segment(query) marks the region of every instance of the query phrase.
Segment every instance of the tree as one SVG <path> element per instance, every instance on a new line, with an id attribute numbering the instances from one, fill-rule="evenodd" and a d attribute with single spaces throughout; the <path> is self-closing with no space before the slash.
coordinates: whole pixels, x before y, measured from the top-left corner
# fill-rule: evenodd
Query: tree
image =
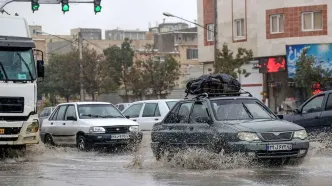
<path id="1" fill-rule="evenodd" d="M 315 60 L 313 56 L 307 56 L 307 50 L 309 49 L 304 49 L 301 54 L 297 62 L 296 63 L 296 73 L 294 77 L 294 80 L 298 88 L 303 94 L 303 98 L 304 100 L 312 96 L 312 91 L 313 93 L 311 86 L 315 83 L 320 83 L 322 87 L 327 87 L 328 85 L 332 70 L 328 69 L 323 69 L 320 65 L 316 66 L 315 65 Z"/>
<path id="2" fill-rule="evenodd" d="M 110 47 L 104 50 L 104 54 L 106 58 L 106 60 L 108 64 L 108 69 L 114 73 L 113 75 L 119 77 L 115 79 L 113 80 L 118 83 L 123 85 L 125 90 L 126 95 L 126 99 L 128 102 L 128 78 L 129 70 L 132 66 L 133 64 L 134 52 L 132 48 L 131 47 L 131 42 L 127 37 L 121 45 L 121 47 L 115 46 Z"/>
<path id="3" fill-rule="evenodd" d="M 144 71 L 143 67 L 144 61 L 136 61 L 134 65 L 131 68 L 129 72 L 127 77 L 128 83 L 128 90 L 130 90 L 136 98 L 142 100 L 144 95 L 148 93 L 149 86 L 148 81 L 146 81 L 147 74 L 144 73 Z"/>
<path id="4" fill-rule="evenodd" d="M 248 50 L 244 48 L 238 48 L 235 58 L 233 56 L 234 53 L 230 50 L 229 49 L 226 43 L 225 42 L 221 51 L 218 50 L 216 56 L 217 54 L 217 60 L 214 65 L 215 71 L 214 73 L 224 73 L 229 74 L 236 78 L 238 78 L 238 74 L 242 74 L 246 77 L 247 77 L 251 74 L 246 71 L 246 70 L 241 68 L 243 65 L 248 64 L 253 58 L 253 54 L 252 50 Z"/>

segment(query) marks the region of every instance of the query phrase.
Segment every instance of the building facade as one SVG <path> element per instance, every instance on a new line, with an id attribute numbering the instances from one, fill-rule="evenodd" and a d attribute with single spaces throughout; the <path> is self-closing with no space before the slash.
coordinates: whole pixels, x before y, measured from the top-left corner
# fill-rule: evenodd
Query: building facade
<path id="1" fill-rule="evenodd" d="M 83 39 L 90 40 L 102 40 L 102 31 L 101 29 L 91 28 L 74 28 L 76 29 L 71 29 L 70 32 L 72 36 L 76 36 L 77 38 L 78 33 L 81 32 L 82 36 Z"/>
<path id="2" fill-rule="evenodd" d="M 252 63 L 266 64 L 277 59 L 281 58 L 279 64 L 280 68 L 274 71 L 271 67 L 279 66 L 275 64 L 259 73 L 257 68 L 253 68 L 256 75 L 244 79 L 243 85 L 250 84 L 262 84 L 262 92 L 266 92 L 269 105 L 273 110 L 278 110 L 284 100 L 292 96 L 288 83 L 291 78 L 287 69 L 290 69 L 291 56 L 285 56 L 293 49 L 298 45 L 315 44 L 324 44 L 331 43 L 331 29 L 332 17 L 328 13 L 331 8 L 332 1 L 324 0 L 309 1 L 305 0 L 288 1 L 286 0 L 271 1 L 261 0 L 218 0 L 217 11 L 218 9 L 217 33 L 218 48 L 220 49 L 223 43 L 227 43 L 229 47 L 232 51 L 236 51 L 240 47 L 246 48 L 252 50 L 257 61 Z M 199 48 L 199 60 L 205 64 L 207 68 L 213 68 L 214 40 L 213 33 L 210 33 L 200 28 L 198 32 L 199 38 L 198 44 Z M 214 9 L 213 0 L 198 0 L 198 23 L 209 28 L 214 28 Z"/>
<path id="3" fill-rule="evenodd" d="M 141 31 L 137 29 L 138 30 L 127 30 L 115 29 L 113 30 L 106 30 L 105 33 L 105 39 L 108 40 L 118 41 L 122 41 L 126 38 L 130 39 L 131 40 L 146 40 L 146 37 L 147 31 Z"/>

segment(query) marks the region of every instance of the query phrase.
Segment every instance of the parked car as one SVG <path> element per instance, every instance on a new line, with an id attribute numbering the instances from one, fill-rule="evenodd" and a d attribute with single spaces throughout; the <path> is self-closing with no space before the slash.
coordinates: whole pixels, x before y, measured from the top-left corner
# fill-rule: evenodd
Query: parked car
<path id="1" fill-rule="evenodd" d="M 122 112 L 126 117 L 138 123 L 139 123 L 141 130 L 145 130 L 150 131 L 155 123 L 162 121 L 166 115 L 169 111 L 179 100 L 177 99 L 162 99 L 158 100 L 152 100 L 138 101 L 133 103 L 127 108 Z"/>
<path id="2" fill-rule="evenodd" d="M 50 145 L 76 145 L 79 150 L 84 151 L 91 150 L 93 146 L 126 145 L 131 145 L 135 146 L 141 142 L 143 136 L 137 123 L 124 117 L 121 112 L 117 109 L 112 104 L 103 102 L 74 102 L 72 103 L 66 103 L 58 105 L 55 110 L 49 118 L 44 120 L 44 123 L 41 129 L 41 138 L 44 143 Z"/>
<path id="3" fill-rule="evenodd" d="M 115 105 L 120 111 L 122 111 L 131 105 L 129 104 L 131 103 L 119 103 Z"/>
<path id="4" fill-rule="evenodd" d="M 40 126 L 39 125 L 40 129 L 42 125 L 44 119 L 48 118 L 54 110 L 56 108 L 54 107 L 45 107 L 41 112 L 39 115 L 39 120 Z"/>
<path id="5" fill-rule="evenodd" d="M 293 122 L 305 128 L 310 135 L 314 137 L 316 134 L 323 133 L 331 133 L 332 129 L 332 91 L 326 91 L 315 95 L 310 98 L 306 101 L 297 109 L 295 109 L 293 113 L 285 115 L 284 119 L 288 121 Z"/>
<path id="6" fill-rule="evenodd" d="M 292 158 L 299 160 L 306 156 L 309 146 L 309 142 L 305 129 L 297 124 L 282 120 L 260 101 L 254 97 L 248 96 L 242 96 L 246 93 L 242 93 L 241 96 L 229 96 L 229 94 L 219 94 L 215 96 L 205 94 L 198 96 L 193 99 L 186 99 L 179 101 L 167 115 L 164 120 L 154 125 L 151 134 L 151 144 L 152 150 L 157 160 L 161 158 L 165 151 L 171 151 L 177 147 L 187 148 L 190 147 L 203 147 L 217 153 L 223 150 L 227 153 L 242 152 L 253 158 L 261 159 L 288 160 Z"/>

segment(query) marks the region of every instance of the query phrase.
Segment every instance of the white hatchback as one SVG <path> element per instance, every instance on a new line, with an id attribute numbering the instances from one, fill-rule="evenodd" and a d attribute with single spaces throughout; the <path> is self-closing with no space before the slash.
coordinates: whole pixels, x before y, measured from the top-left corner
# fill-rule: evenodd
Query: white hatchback
<path id="1" fill-rule="evenodd" d="M 180 99 L 161 99 L 159 100 L 152 100 L 138 101 L 133 103 L 128 107 L 124 110 L 122 112 L 126 117 L 136 122 L 140 125 L 140 129 L 150 131 L 155 123 L 161 122 L 167 114 L 179 100 Z"/>
<path id="2" fill-rule="evenodd" d="M 44 120 L 41 130 L 41 139 L 45 144 L 54 145 L 76 145 L 81 150 L 89 150 L 96 145 L 114 145 L 133 144 L 135 145 L 141 142 L 143 134 L 140 130 L 139 124 L 124 117 L 118 109 L 110 103 L 100 102 L 75 102 L 69 103 L 59 104 L 48 119 Z"/>

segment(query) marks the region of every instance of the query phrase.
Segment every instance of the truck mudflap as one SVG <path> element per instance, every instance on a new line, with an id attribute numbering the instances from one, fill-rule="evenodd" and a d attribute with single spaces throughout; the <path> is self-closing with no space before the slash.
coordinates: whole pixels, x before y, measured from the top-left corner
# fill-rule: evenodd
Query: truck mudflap
<path id="1" fill-rule="evenodd" d="M 30 116 L 29 120 L 27 121 L 16 121 L 14 122 L 0 121 L 0 146 L 5 145 L 19 145 L 34 144 L 38 144 L 39 142 L 39 121 L 37 117 L 38 116 Z"/>

